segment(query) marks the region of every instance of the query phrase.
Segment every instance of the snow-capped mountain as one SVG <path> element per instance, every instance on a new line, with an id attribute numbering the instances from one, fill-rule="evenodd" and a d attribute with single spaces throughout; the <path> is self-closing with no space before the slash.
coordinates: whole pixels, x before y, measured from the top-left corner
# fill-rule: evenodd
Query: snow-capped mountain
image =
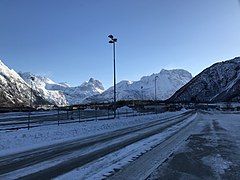
<path id="1" fill-rule="evenodd" d="M 168 101 L 171 102 L 224 102 L 228 101 L 239 100 L 240 96 L 240 57 L 233 58 L 235 59 L 222 62 L 216 63 L 204 70 L 199 74 L 195 77 L 188 83 L 176 92 Z"/>
<path id="2" fill-rule="evenodd" d="M 31 82 L 33 86 L 34 97 L 33 98 L 36 103 L 41 104 L 48 102 L 58 105 L 69 105 L 90 102 L 106 102 L 112 101 L 113 97 L 113 87 L 112 87 L 105 91 L 101 82 L 92 78 L 78 86 L 74 87 L 69 86 L 67 83 L 57 83 L 46 77 L 39 76 L 29 73 L 17 73 L 13 70 L 11 70 L 1 62 L 0 65 L 0 71 L 1 105 L 7 105 L 11 104 L 20 105 L 28 105 L 29 103 L 31 87 Z M 155 77 L 156 79 L 157 100 L 164 100 L 168 98 L 178 89 L 188 82 L 192 77 L 190 73 L 184 70 L 177 70 L 161 70 L 160 73 L 142 77 L 139 81 L 122 81 L 117 84 L 117 99 L 120 100 L 142 99 L 147 100 L 153 100 L 155 97 Z M 31 81 L 31 77 L 34 77 L 34 81 Z"/>
<path id="3" fill-rule="evenodd" d="M 61 91 L 65 96 L 69 104 L 77 104 L 81 103 L 87 98 L 91 96 L 101 94 L 104 90 L 104 88 L 101 82 L 92 78 L 90 78 L 89 81 L 87 81 L 83 83 L 79 86 L 75 87 L 52 86 L 51 89 Z"/>
<path id="4" fill-rule="evenodd" d="M 88 97 L 91 96 L 102 93 L 104 90 L 104 88 L 101 82 L 92 78 L 90 78 L 90 80 L 83 83 L 79 86 L 75 87 L 71 87 L 66 83 L 57 83 L 46 77 L 38 76 L 34 75 L 30 73 L 19 73 L 22 78 L 30 85 L 31 83 L 31 77 L 34 77 L 35 79 L 33 82 L 33 89 L 37 91 L 50 102 L 57 105 L 70 105 L 82 103 L 83 100 Z"/>
<path id="5" fill-rule="evenodd" d="M 123 81 L 119 82 L 116 86 L 117 92 L 117 100 L 132 100 L 130 99 L 139 100 L 143 99 L 146 100 L 154 100 L 155 98 L 155 76 L 156 78 L 156 89 L 157 99 L 160 100 L 164 100 L 168 98 L 172 95 L 180 88 L 184 85 L 191 80 L 192 76 L 188 71 L 180 69 L 168 70 L 166 70 L 162 69 L 160 73 L 149 75 L 151 76 L 146 76 L 142 77 L 139 81 Z M 113 100 L 113 87 L 111 87 L 105 91 L 101 94 L 86 98 L 85 102 L 108 102 Z"/>
<path id="6" fill-rule="evenodd" d="M 9 69 L 0 59 L 0 106 L 4 107 L 21 106 L 29 106 L 30 102 L 31 93 L 31 89 L 29 85 L 20 77 L 18 73 L 16 73 L 13 69 Z M 44 104 L 47 103 L 39 94 L 34 91 L 33 94 L 33 103 L 37 104 L 38 103 Z"/>
<path id="7" fill-rule="evenodd" d="M 67 105 L 67 101 L 65 95 L 60 91 L 50 89 L 54 86 L 58 86 L 64 88 L 67 86 L 65 85 L 56 83 L 50 79 L 45 77 L 39 76 L 34 75 L 28 72 L 25 73 L 19 72 L 19 75 L 27 82 L 30 87 L 31 85 L 31 77 L 34 77 L 34 81 L 32 81 L 33 89 L 41 94 L 45 99 L 54 104 L 59 105 Z"/>

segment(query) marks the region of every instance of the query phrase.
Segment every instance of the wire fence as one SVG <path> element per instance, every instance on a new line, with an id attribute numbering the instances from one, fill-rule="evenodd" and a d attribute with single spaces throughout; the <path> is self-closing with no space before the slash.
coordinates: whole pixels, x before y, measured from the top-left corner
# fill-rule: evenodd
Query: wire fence
<path id="1" fill-rule="evenodd" d="M 31 110 L 22 112 L 0 113 L 0 131 L 7 130 L 17 130 L 23 128 L 27 128 L 29 129 L 35 127 L 42 126 L 55 125 L 59 125 L 71 123 L 79 123 L 89 121 L 95 121 L 113 119 L 114 117 L 114 111 L 111 109 L 85 109 L 85 110 L 78 108 L 74 109 L 64 108 L 57 108 L 52 110 L 46 111 L 33 111 Z M 116 111 L 116 119 L 123 117 L 129 117 L 145 115 L 149 114 L 158 113 L 158 112 L 152 109 L 140 109 L 136 110 L 126 109 L 127 110 Z"/>

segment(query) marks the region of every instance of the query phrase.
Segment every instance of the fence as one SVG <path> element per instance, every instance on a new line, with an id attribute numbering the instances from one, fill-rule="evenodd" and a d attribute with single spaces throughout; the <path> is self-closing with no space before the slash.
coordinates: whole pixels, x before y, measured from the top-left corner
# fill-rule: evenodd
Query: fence
<path id="1" fill-rule="evenodd" d="M 0 116 L 0 130 L 15 130 L 23 128 L 27 128 L 29 129 L 33 127 L 42 126 L 52 125 L 56 124 L 58 125 L 70 123 L 79 123 L 89 121 L 106 120 L 114 118 L 114 114 L 113 110 L 109 109 L 82 110 L 78 108 L 76 109 L 59 108 L 49 111 L 35 111 L 23 112 L 1 113 Z M 125 117 L 139 116 L 143 115 L 156 113 L 156 111 L 152 110 L 138 109 L 140 110 L 126 110 L 120 111 L 122 112 L 117 111 L 116 118 Z"/>

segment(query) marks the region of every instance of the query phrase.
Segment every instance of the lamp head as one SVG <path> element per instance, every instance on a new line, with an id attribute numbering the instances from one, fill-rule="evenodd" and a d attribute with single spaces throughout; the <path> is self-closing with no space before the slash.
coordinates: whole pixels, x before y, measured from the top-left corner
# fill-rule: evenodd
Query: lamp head
<path id="1" fill-rule="evenodd" d="M 113 39 L 113 35 L 111 35 L 107 36 L 111 39 Z"/>

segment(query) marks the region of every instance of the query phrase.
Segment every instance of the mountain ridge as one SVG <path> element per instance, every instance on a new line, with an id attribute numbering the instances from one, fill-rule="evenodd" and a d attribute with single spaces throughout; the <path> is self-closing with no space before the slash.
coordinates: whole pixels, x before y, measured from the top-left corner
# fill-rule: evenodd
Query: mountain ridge
<path id="1" fill-rule="evenodd" d="M 2 84 L 7 79 L 11 81 L 18 87 L 21 83 L 25 88 L 16 91 L 15 98 L 19 95 L 25 96 L 24 101 L 21 103 L 27 105 L 29 101 L 30 96 L 31 86 L 33 87 L 34 97 L 33 99 L 37 102 L 37 98 L 59 106 L 61 106 L 77 104 L 93 102 L 106 102 L 112 101 L 113 91 L 113 86 L 105 90 L 101 82 L 91 77 L 89 80 L 82 83 L 78 86 L 72 87 L 65 83 L 57 83 L 47 77 L 36 75 L 29 72 L 20 72 L 18 73 L 13 70 L 11 70 L 0 61 L 2 69 L 0 69 L 0 81 L 2 78 Z M 191 73 L 185 70 L 179 69 L 167 70 L 163 69 L 158 73 L 154 73 L 148 76 L 144 76 L 138 81 L 132 81 L 128 80 L 120 81 L 117 85 L 117 100 L 129 100 L 133 99 L 140 100 L 142 99 L 147 100 L 154 100 L 154 91 L 155 87 L 154 84 L 156 75 L 158 78 L 156 79 L 157 87 L 157 99 L 162 100 L 166 99 L 170 96 L 178 89 L 187 83 L 192 77 Z M 8 72 L 4 77 L 3 81 L 3 76 L 4 72 Z M 14 101 L 14 95 L 9 99 Z M 34 81 L 31 81 L 31 77 L 34 77 Z M 5 93 L 4 89 L 2 87 L 2 93 Z M 9 90 L 7 94 L 12 94 Z M 19 102 L 21 99 L 19 96 Z"/>
<path id="2" fill-rule="evenodd" d="M 153 100 L 155 99 L 155 77 L 159 77 L 156 80 L 157 95 L 157 99 L 160 100 L 164 100 L 171 96 L 174 92 L 188 82 L 192 77 L 191 73 L 185 70 L 179 69 L 167 70 L 163 69 L 158 73 L 154 73 L 148 76 L 144 76 L 140 78 L 141 79 L 137 81 L 133 81 L 125 80 L 121 81 L 116 85 L 117 93 L 117 100 Z M 101 94 L 87 98 L 84 102 L 111 102 L 113 99 L 113 87 L 110 87 L 105 91 Z"/>
<path id="3" fill-rule="evenodd" d="M 184 86 L 177 91 L 171 98 L 169 98 L 168 102 L 214 102 L 231 101 L 239 99 L 240 79 L 240 57 L 236 57 L 236 58 L 216 63 L 205 69 Z"/>
<path id="4" fill-rule="evenodd" d="M 35 81 L 33 81 L 33 88 L 44 96 L 45 96 L 47 100 L 54 104 L 62 106 L 63 105 L 69 105 L 78 104 L 82 103 L 83 99 L 84 99 L 89 96 L 95 95 L 104 91 L 104 88 L 102 84 L 99 80 L 95 80 L 94 78 L 90 78 L 89 81 L 84 81 L 81 85 L 73 87 L 70 86 L 66 83 L 57 83 L 46 77 L 35 75 L 31 73 L 27 72 L 25 73 L 20 73 L 21 76 L 30 86 L 31 82 L 31 77 L 35 77 Z"/>

